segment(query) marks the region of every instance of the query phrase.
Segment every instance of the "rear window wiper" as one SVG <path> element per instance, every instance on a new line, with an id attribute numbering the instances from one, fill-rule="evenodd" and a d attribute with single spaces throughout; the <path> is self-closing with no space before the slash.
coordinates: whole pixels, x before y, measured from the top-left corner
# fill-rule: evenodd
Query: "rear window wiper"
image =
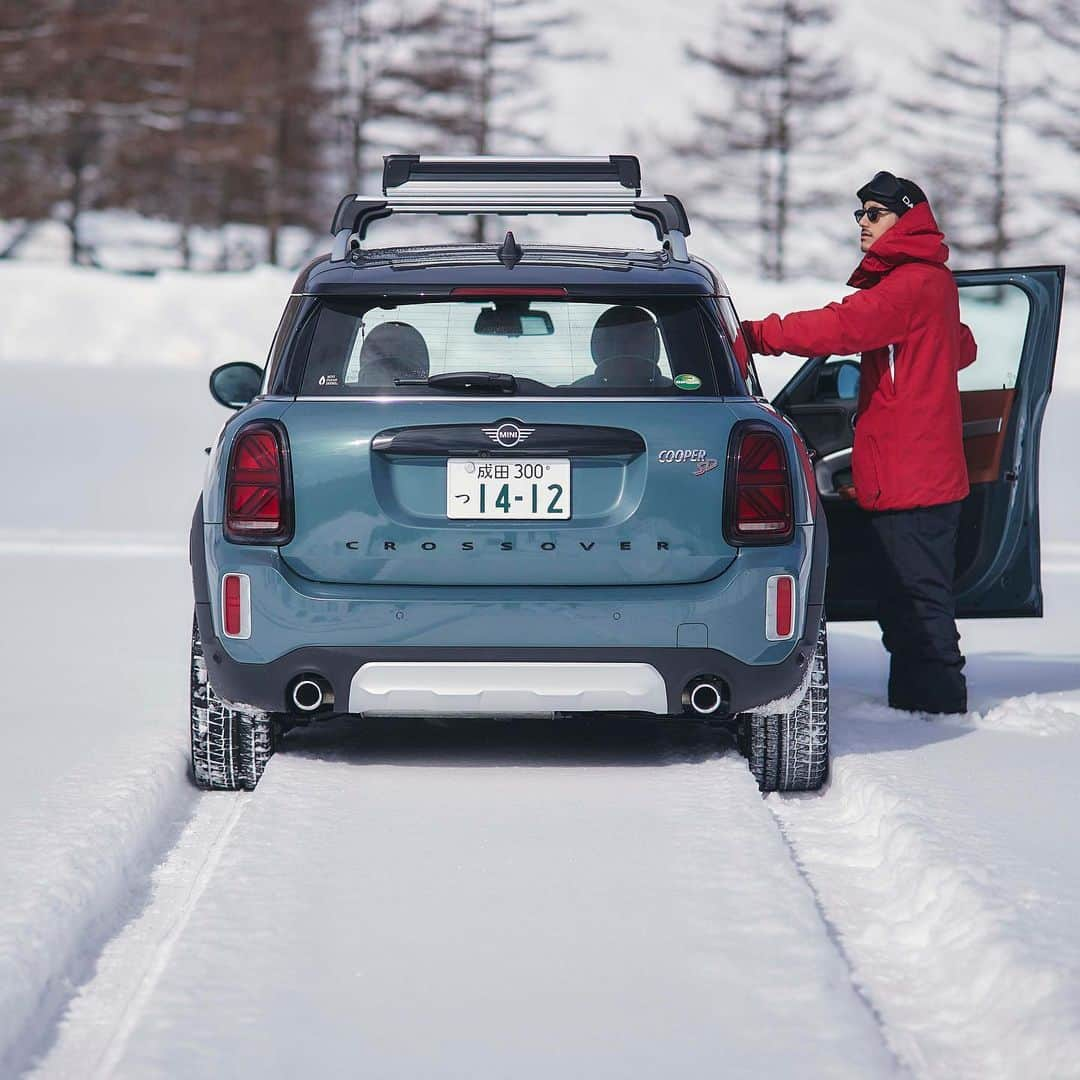
<path id="1" fill-rule="evenodd" d="M 517 392 L 517 381 L 513 375 L 503 373 L 479 371 L 461 371 L 440 373 L 422 378 L 395 378 L 394 382 L 395 386 L 427 386 L 439 389 L 468 390 L 495 390 L 511 394 Z"/>

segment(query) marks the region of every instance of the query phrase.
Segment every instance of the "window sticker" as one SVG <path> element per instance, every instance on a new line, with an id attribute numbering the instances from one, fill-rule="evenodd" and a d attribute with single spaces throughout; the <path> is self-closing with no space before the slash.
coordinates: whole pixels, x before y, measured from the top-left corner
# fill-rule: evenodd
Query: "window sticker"
<path id="1" fill-rule="evenodd" d="M 678 374 L 674 380 L 674 385 L 681 390 L 697 390 L 701 388 L 702 382 L 698 376 L 691 374 Z"/>

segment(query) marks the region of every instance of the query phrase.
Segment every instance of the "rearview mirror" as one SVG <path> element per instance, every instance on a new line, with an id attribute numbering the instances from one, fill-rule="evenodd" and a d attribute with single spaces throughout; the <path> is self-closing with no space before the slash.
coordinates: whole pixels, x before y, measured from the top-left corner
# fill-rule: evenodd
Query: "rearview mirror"
<path id="1" fill-rule="evenodd" d="M 550 335 L 554 333 L 554 326 L 550 315 L 547 311 L 531 310 L 518 305 L 512 306 L 503 305 L 493 307 L 483 308 L 479 311 L 474 326 L 474 333 L 481 335 L 502 336 L 509 337 Z"/>
<path id="2" fill-rule="evenodd" d="M 216 368 L 210 375 L 209 386 L 211 394 L 217 402 L 228 408 L 239 409 L 250 403 L 258 394 L 261 388 L 263 377 L 263 370 L 249 362 L 232 362 Z"/>

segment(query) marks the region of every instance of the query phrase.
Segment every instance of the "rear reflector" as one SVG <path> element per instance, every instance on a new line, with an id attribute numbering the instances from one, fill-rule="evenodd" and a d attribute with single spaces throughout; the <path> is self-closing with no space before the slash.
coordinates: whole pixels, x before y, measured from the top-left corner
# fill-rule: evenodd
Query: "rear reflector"
<path id="1" fill-rule="evenodd" d="M 244 429 L 236 438 L 231 452 L 225 496 L 225 535 L 230 541 L 245 543 L 282 543 L 288 541 L 291 530 L 291 507 L 288 495 L 283 435 L 277 427 L 264 422 L 257 422 Z"/>
<path id="2" fill-rule="evenodd" d="M 797 593 L 794 576 L 788 575 L 777 575 L 769 578 L 767 582 L 766 609 L 766 639 L 773 641 L 790 639 L 795 634 L 796 618 L 795 605 Z"/>
<path id="3" fill-rule="evenodd" d="M 249 638 L 251 633 L 250 618 L 250 579 L 246 574 L 229 573 L 222 576 L 222 594 L 221 599 L 222 627 L 224 636 L 231 638 Z"/>
<path id="4" fill-rule="evenodd" d="M 727 516 L 728 539 L 740 544 L 766 544 L 788 541 L 793 534 L 794 528 L 792 491 L 786 451 L 778 433 L 769 426 L 736 428 L 729 456 L 729 512 Z"/>

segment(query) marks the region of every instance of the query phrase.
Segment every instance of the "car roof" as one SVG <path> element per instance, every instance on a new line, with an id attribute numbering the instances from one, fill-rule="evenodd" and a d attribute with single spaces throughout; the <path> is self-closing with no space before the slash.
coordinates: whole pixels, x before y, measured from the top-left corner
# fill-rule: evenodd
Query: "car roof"
<path id="1" fill-rule="evenodd" d="M 413 294 L 464 285 L 497 286 L 566 286 L 569 295 L 606 294 L 728 295 L 723 282 L 704 261 L 694 258 L 686 262 L 673 261 L 666 251 L 539 244 L 522 244 L 521 259 L 509 267 L 499 260 L 500 245 L 492 243 L 393 247 L 355 250 L 345 259 L 333 260 L 329 254 L 318 257 L 300 272 L 293 289 L 294 294 L 360 295 L 394 293 Z"/>

